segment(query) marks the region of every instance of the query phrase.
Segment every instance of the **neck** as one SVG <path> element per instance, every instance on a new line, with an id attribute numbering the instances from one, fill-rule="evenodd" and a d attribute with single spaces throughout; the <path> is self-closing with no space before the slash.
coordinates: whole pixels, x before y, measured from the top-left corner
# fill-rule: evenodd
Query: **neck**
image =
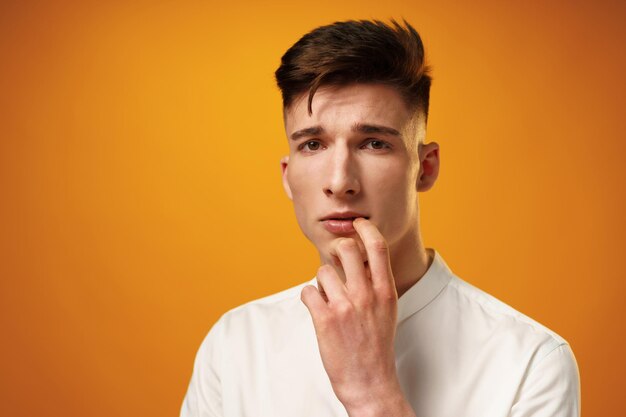
<path id="1" fill-rule="evenodd" d="M 396 288 L 399 298 L 409 289 L 422 278 L 430 266 L 434 257 L 434 250 L 424 248 L 419 231 L 420 230 L 416 230 L 411 233 L 406 234 L 403 239 L 390 246 L 390 261 L 396 285 Z"/>

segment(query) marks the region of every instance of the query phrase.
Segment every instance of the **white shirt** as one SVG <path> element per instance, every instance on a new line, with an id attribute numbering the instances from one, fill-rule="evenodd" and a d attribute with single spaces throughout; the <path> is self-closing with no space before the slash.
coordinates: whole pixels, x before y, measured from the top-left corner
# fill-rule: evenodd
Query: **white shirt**
<path id="1" fill-rule="evenodd" d="M 398 376 L 405 396 L 419 417 L 578 417 L 580 413 L 579 373 L 571 348 L 563 338 L 493 297 L 465 282 L 453 274 L 436 250 L 433 262 L 423 277 L 399 298 L 395 351 Z M 215 323 L 202 343 L 196 357 L 193 373 L 181 410 L 181 417 L 344 417 L 348 414 L 335 395 L 322 364 L 311 316 L 299 296 L 306 284 L 318 285 L 314 278 L 305 283 L 270 296 L 253 301 L 228 311 Z"/>

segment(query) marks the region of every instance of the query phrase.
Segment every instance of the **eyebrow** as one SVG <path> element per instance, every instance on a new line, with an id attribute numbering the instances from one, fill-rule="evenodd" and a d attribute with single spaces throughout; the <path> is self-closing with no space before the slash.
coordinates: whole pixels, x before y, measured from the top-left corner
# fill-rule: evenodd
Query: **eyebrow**
<path id="1" fill-rule="evenodd" d="M 368 124 L 356 123 L 352 128 L 353 131 L 366 134 L 373 134 L 371 133 L 389 135 L 401 137 L 400 132 L 393 128 L 381 125 Z"/>
<path id="2" fill-rule="evenodd" d="M 367 134 L 381 134 L 401 137 L 400 132 L 390 127 L 380 125 L 357 123 L 352 126 L 352 131 Z M 304 137 L 321 135 L 325 130 L 319 125 L 302 129 L 295 132 L 290 136 L 291 140 L 297 140 Z"/>
<path id="3" fill-rule="evenodd" d="M 295 132 L 291 135 L 291 140 L 297 140 L 303 137 L 312 136 L 316 136 L 321 134 L 325 131 L 324 130 L 321 126 L 312 126 L 314 127 L 310 127 L 299 130 Z"/>

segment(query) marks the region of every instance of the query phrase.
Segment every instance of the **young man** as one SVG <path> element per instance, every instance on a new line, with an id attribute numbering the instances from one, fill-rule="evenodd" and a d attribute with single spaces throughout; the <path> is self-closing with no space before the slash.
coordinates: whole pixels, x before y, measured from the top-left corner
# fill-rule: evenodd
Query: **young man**
<path id="1" fill-rule="evenodd" d="M 412 26 L 368 21 L 349 21 L 321 27 L 304 36 L 285 53 L 276 75 L 283 96 L 284 120 L 291 153 L 281 160 L 283 186 L 293 202 L 298 224 L 319 251 L 321 265 L 315 278 L 294 288 L 245 304 L 224 314 L 208 333 L 197 354 L 193 374 L 180 416 L 268 417 L 375 416 L 576 417 L 580 412 L 578 369 L 568 342 L 553 332 L 455 276 L 436 250 L 423 247 L 419 224 L 418 193 L 432 188 L 439 171 L 439 145 L 424 142 L 430 83 L 421 40 Z"/>

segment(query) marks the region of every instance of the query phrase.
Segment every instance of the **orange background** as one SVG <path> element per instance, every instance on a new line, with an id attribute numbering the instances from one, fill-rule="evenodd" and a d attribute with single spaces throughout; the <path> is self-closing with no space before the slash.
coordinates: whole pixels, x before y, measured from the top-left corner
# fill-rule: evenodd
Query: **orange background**
<path id="1" fill-rule="evenodd" d="M 406 18 L 422 33 L 434 74 L 428 139 L 441 145 L 442 170 L 437 185 L 420 199 L 425 245 L 437 248 L 455 273 L 558 332 L 571 343 L 580 367 L 584 416 L 618 416 L 623 406 L 624 341 L 625 157 L 625 5 L 618 1 L 442 2 L 399 1 L 233 2 L 218 3 L 202 1 L 94 2 L 3 1 L 0 7 L 0 319 L 1 329 L 0 414 L 8 416 L 176 416 L 190 377 L 195 352 L 209 328 L 226 309 L 311 279 L 317 270 L 317 252 L 301 234 L 280 182 L 279 159 L 288 149 L 282 126 L 280 97 L 272 77 L 283 52 L 305 32 L 320 25 L 351 18 Z"/>

